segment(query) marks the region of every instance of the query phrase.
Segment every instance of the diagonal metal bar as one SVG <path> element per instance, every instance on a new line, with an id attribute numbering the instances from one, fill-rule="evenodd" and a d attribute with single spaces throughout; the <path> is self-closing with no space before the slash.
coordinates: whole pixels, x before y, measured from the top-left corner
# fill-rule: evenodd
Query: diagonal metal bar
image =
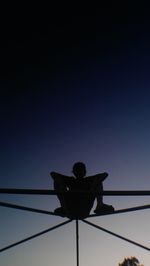
<path id="1" fill-rule="evenodd" d="M 0 252 L 2 252 L 9 249 L 14 247 L 15 246 L 19 245 L 32 239 L 38 237 L 51 231 L 66 224 L 71 222 L 73 220 L 68 220 L 64 222 L 52 227 L 40 232 L 29 237 L 23 239 L 10 245 L 4 247 L 0 249 Z"/>
<path id="2" fill-rule="evenodd" d="M 77 266 L 79 266 L 79 231 L 78 218 L 76 221 L 76 250 L 77 262 Z"/>
<path id="3" fill-rule="evenodd" d="M 18 194 L 35 195 L 55 195 L 68 193 L 70 192 L 60 192 L 62 191 L 56 192 L 55 190 L 37 189 L 18 189 L 12 188 L 14 189 L 8 188 L 0 188 L 0 193 L 5 194 Z M 89 191 L 80 191 L 80 193 L 82 192 L 86 194 L 90 194 L 94 193 L 96 195 L 115 196 L 150 196 L 150 190 L 131 190 L 127 191 L 121 190 L 107 190 L 98 193 Z M 73 194 L 78 192 L 71 192 Z"/>
<path id="4" fill-rule="evenodd" d="M 146 205 L 139 206 L 128 208 L 117 210 L 113 211 L 115 212 L 109 213 L 96 214 L 92 214 L 87 217 L 88 218 L 92 217 L 96 217 L 108 215 L 112 215 L 117 214 L 130 212 L 137 211 L 141 210 L 150 209 L 150 204 Z"/>
<path id="5" fill-rule="evenodd" d="M 0 206 L 5 207 L 16 209 L 27 211 L 32 212 L 46 214 L 51 215 L 55 215 L 55 216 L 57 215 L 53 213 L 55 212 L 52 212 L 44 210 L 37 209 L 23 206 L 9 203 L 4 202 L 0 202 Z"/>
<path id="6" fill-rule="evenodd" d="M 97 225 L 90 222 L 86 220 L 82 220 L 83 222 L 94 227 L 103 231 L 118 238 L 130 243 L 135 245 L 146 250 L 150 251 L 150 248 L 147 247 L 136 242 L 126 238 L 118 234 L 114 233 L 111 231 Z"/>

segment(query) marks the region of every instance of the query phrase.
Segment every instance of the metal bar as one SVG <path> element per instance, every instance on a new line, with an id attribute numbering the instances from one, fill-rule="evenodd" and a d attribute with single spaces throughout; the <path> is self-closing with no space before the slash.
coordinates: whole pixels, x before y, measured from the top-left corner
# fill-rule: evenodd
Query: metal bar
<path id="1" fill-rule="evenodd" d="M 6 246 L 5 247 L 0 249 L 0 252 L 2 252 L 8 249 L 13 248 L 13 247 L 21 244 L 30 240 L 46 233 L 48 233 L 48 232 L 53 230 L 66 224 L 72 221 L 73 220 L 68 220 L 64 222 L 50 228 L 40 232 L 24 239 L 20 241 L 14 243 L 10 245 Z"/>
<path id="2" fill-rule="evenodd" d="M 78 219 L 76 221 L 76 250 L 77 262 L 77 266 L 79 266 L 79 232 Z"/>
<path id="3" fill-rule="evenodd" d="M 150 209 L 150 204 L 148 205 L 146 205 L 134 207 L 128 208 L 117 210 L 113 211 L 115 212 L 110 213 L 96 214 L 92 214 L 87 217 L 87 218 L 96 217 L 108 215 L 112 215 L 117 214 L 130 212 L 137 211 L 141 210 Z"/>
<path id="4" fill-rule="evenodd" d="M 150 190 L 131 190 L 127 191 L 123 190 L 117 190 L 119 191 L 115 190 L 110 191 L 112 190 L 106 190 L 108 191 L 104 191 L 101 193 L 98 194 L 109 196 L 150 196 Z"/>
<path id="5" fill-rule="evenodd" d="M 27 211 L 38 213 L 46 214 L 51 215 L 55 215 L 55 216 L 57 215 L 53 213 L 55 212 L 52 212 L 44 210 L 37 209 L 23 206 L 9 203 L 4 202 L 0 202 L 0 206 L 5 207 L 16 209 Z"/>
<path id="6" fill-rule="evenodd" d="M 110 231 L 104 228 L 90 222 L 85 220 L 82 220 L 83 222 L 94 227 L 103 231 L 116 237 L 123 240 L 128 242 L 139 247 L 144 249 L 150 251 L 150 248 L 147 247 L 136 242 L 126 238 L 122 236 L 112 232 L 113 231 Z"/>
<path id="7" fill-rule="evenodd" d="M 68 193 L 75 194 L 79 192 L 64 192 L 52 190 L 42 189 L 18 189 L 4 188 L 0 188 L 0 193 L 5 194 L 18 194 L 35 195 L 53 195 L 64 194 Z M 150 196 L 150 190 L 131 190 L 127 191 L 123 190 L 105 190 L 107 191 L 98 192 L 100 193 L 89 191 L 80 191 L 80 193 L 91 194 L 109 196 Z"/>
<path id="8" fill-rule="evenodd" d="M 56 191 L 52 190 L 35 189 L 18 189 L 12 188 L 14 189 L 6 188 L 1 188 L 0 191 L 0 193 L 5 194 L 19 194 L 34 195 L 55 195 L 57 194 Z"/>

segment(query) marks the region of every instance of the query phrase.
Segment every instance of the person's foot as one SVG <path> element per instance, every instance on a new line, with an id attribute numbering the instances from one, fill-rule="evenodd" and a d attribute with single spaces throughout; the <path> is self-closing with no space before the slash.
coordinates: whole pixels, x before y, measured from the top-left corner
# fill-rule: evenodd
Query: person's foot
<path id="1" fill-rule="evenodd" d="M 65 217 L 66 216 L 66 212 L 65 211 L 62 207 L 59 207 L 55 209 L 54 212 L 55 214 L 61 216 L 61 217 Z"/>
<path id="2" fill-rule="evenodd" d="M 95 214 L 100 214 L 109 213 L 113 213 L 115 210 L 113 206 L 111 205 L 105 204 L 101 204 L 103 205 L 97 205 L 96 209 L 94 211 Z"/>

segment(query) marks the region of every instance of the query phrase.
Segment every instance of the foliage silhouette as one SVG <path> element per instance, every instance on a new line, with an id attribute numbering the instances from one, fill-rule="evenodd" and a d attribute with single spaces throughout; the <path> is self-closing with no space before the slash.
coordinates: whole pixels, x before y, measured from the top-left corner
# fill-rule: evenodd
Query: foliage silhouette
<path id="1" fill-rule="evenodd" d="M 139 260 L 135 257 L 130 257 L 132 258 L 125 258 L 123 262 L 118 264 L 120 265 L 118 266 L 145 266 L 141 264 L 140 264 Z"/>

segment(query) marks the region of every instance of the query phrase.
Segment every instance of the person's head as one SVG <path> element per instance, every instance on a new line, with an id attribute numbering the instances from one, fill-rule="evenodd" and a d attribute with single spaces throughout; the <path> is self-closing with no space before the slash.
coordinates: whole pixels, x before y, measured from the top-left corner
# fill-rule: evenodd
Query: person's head
<path id="1" fill-rule="evenodd" d="M 73 167 L 72 171 L 75 176 L 75 177 L 79 179 L 79 178 L 83 178 L 86 174 L 86 167 L 84 163 L 80 162 L 76 162 L 73 166 Z"/>

